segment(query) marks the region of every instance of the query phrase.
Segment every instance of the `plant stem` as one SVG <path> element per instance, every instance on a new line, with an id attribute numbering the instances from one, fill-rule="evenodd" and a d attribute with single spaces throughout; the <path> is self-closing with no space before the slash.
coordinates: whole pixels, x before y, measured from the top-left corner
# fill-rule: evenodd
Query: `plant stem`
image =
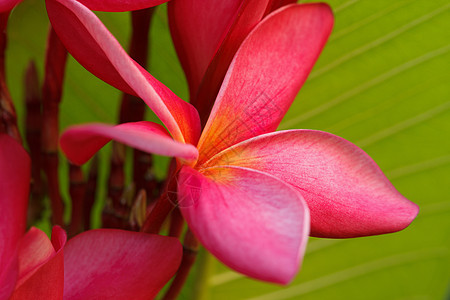
<path id="1" fill-rule="evenodd" d="M 86 190 L 83 209 L 83 214 L 84 230 L 88 230 L 91 229 L 91 213 L 92 207 L 95 201 L 97 189 L 98 175 L 98 155 L 95 155 L 91 162 L 88 178 L 86 185 Z"/>
<path id="2" fill-rule="evenodd" d="M 23 143 L 17 125 L 17 118 L 15 110 L 9 91 L 7 87 L 6 79 L 5 64 L 5 53 L 7 45 L 7 24 L 10 11 L 6 12 L 0 13 L 0 131 L 10 135 L 14 138 L 20 143 Z"/>
<path id="3" fill-rule="evenodd" d="M 41 145 L 41 129 L 42 125 L 41 104 L 41 97 L 39 81 L 37 70 L 34 61 L 31 61 L 26 70 L 24 86 L 25 92 L 25 109 L 26 115 L 25 136 L 29 148 L 32 165 L 32 178 L 30 202 L 28 206 L 28 217 L 27 219 L 30 225 L 35 223 L 41 216 L 43 208 L 43 199 L 45 193 L 41 174 L 42 168 Z"/>
<path id="4" fill-rule="evenodd" d="M 180 238 L 178 237 L 180 237 L 183 230 L 184 220 L 178 207 L 177 207 L 171 211 L 170 221 L 169 236 Z"/>
<path id="5" fill-rule="evenodd" d="M 165 300 L 169 300 L 176 299 L 182 289 L 192 267 L 196 259 L 197 254 L 199 246 L 199 243 L 190 230 L 188 229 L 185 236 L 183 244 L 183 256 L 181 264 L 175 277 L 166 293 L 162 299 Z"/>
<path id="6" fill-rule="evenodd" d="M 71 221 L 68 233 L 69 238 L 74 236 L 77 234 L 82 232 L 83 228 L 83 216 L 84 202 L 86 187 L 86 183 L 84 179 L 83 173 L 80 167 L 72 164 L 69 164 L 69 176 L 70 182 L 69 191 L 71 199 L 72 207 Z"/>
<path id="7" fill-rule="evenodd" d="M 44 165 L 44 169 L 47 176 L 48 187 L 52 210 L 52 220 L 53 224 L 63 225 L 63 204 L 60 192 L 58 173 L 58 164 L 59 166 L 58 153 L 59 125 L 59 105 L 61 100 L 64 76 L 67 57 L 67 51 L 51 26 L 48 37 L 45 64 L 45 74 L 42 92 L 43 107 L 42 124 L 42 148 Z"/>

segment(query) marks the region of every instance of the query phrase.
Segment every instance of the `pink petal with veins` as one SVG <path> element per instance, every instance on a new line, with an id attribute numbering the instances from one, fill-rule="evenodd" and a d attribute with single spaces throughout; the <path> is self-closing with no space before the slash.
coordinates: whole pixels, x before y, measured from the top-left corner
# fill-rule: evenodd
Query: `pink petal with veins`
<path id="1" fill-rule="evenodd" d="M 331 9 L 325 4 L 303 4 L 288 6 L 278 10 L 259 23 L 242 44 L 235 56 L 226 76 L 207 124 L 199 142 L 200 163 L 216 153 L 239 142 L 263 133 L 274 131 L 287 111 L 318 57 L 331 31 L 333 20 Z"/>
<path id="2" fill-rule="evenodd" d="M 329 133 L 311 130 L 289 130 L 262 135 L 236 145 L 222 152 L 208 162 L 203 167 L 222 165 L 234 165 L 253 169 L 269 173 L 297 188 L 306 201 L 311 212 L 311 235 L 319 237 L 334 238 L 345 238 L 380 234 L 393 232 L 401 230 L 408 226 L 416 216 L 418 212 L 418 206 L 404 197 L 396 190 L 373 160 L 362 150 L 350 142 Z"/>
<path id="3" fill-rule="evenodd" d="M 244 274 L 261 280 L 284 284 L 289 283 L 297 273 L 301 263 L 308 238 L 309 230 L 309 214 L 308 209 L 301 195 L 291 186 L 268 174 L 240 167 L 214 167 L 197 171 L 189 167 L 183 167 L 180 172 L 178 186 L 180 208 L 190 228 L 205 247 L 220 260 L 230 267 Z"/>

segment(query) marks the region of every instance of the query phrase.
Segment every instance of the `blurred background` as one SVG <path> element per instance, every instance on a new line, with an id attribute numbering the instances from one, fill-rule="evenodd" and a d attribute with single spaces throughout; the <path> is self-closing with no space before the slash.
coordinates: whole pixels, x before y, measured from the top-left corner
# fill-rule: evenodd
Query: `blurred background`
<path id="1" fill-rule="evenodd" d="M 388 235 L 344 240 L 317 239 L 311 238 L 301 272 L 289 286 L 281 287 L 246 278 L 203 254 L 200 258 L 212 260 L 211 275 L 204 279 L 210 286 L 208 294 L 211 299 L 306 299 L 392 299 L 401 300 L 450 299 L 449 283 L 450 275 L 450 3 L 446 0 L 415 0 L 403 1 L 381 0 L 327 0 L 335 14 L 335 26 L 329 41 L 297 99 L 281 124 L 280 129 L 303 128 L 323 130 L 339 135 L 363 148 L 377 163 L 400 192 L 420 206 L 421 210 L 416 220 L 404 231 Z M 43 0 L 24 0 L 12 13 L 8 27 L 7 79 L 18 113 L 21 130 L 24 123 L 24 101 L 23 84 L 24 70 L 31 59 L 35 60 L 42 76 L 48 21 Z M 116 123 L 120 93 L 87 72 L 73 59 L 69 57 L 61 113 L 61 129 L 73 124 L 93 121 Z M 151 60 L 148 68 L 152 74 L 185 100 L 188 96 L 187 85 L 172 44 L 167 25 L 166 9 L 164 5 L 156 10 L 151 29 Z M 100 13 L 100 17 L 123 45 L 127 46 L 130 30 L 130 15 L 126 13 Z M 109 147 L 101 151 L 101 181 L 107 180 Z M 105 197 L 105 191 L 100 191 L 93 218 L 94 224 L 99 227 L 99 216 Z M 154 172 L 163 176 L 168 159 L 158 157 Z M 61 179 L 67 187 L 67 165 L 61 164 Z M 181 299 L 190 299 L 189 290 L 184 290 Z M 48 231 L 48 223 L 37 224 Z M 193 282 L 191 277 L 187 287 L 191 289 Z"/>

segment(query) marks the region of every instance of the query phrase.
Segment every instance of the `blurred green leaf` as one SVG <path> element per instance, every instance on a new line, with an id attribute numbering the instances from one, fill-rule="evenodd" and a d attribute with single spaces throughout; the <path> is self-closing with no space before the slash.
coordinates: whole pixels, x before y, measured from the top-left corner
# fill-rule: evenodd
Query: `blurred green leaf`
<path id="1" fill-rule="evenodd" d="M 411 226 L 402 232 L 382 236 L 345 240 L 311 239 L 301 272 L 288 287 L 280 287 L 246 278 L 217 263 L 210 279 L 210 297 L 214 299 L 443 299 L 448 291 L 450 272 L 450 198 L 450 5 L 447 0 L 370 1 L 366 0 L 329 0 L 337 18 L 334 31 L 311 75 L 282 123 L 281 128 L 308 128 L 328 131 L 354 142 L 371 155 L 401 193 L 421 206 L 421 212 Z M 44 1 L 26 0 L 13 11 L 9 25 L 8 72 L 8 83 L 17 106 L 20 122 L 24 121 L 22 100 L 23 96 L 22 76 L 29 59 L 35 59 L 42 72 L 48 22 L 45 12 Z M 71 124 L 93 121 L 114 123 L 117 118 L 119 92 L 92 76 L 71 59 L 69 63 L 61 116 L 61 129 Z M 165 8 L 159 8 L 153 21 L 150 72 L 183 98 L 187 97 L 186 84 L 169 36 Z M 129 29 L 129 14 L 100 14 L 100 16 L 122 44 L 126 46 Z M 108 157 L 103 155 L 103 181 L 106 175 Z M 181 299 L 190 299 L 189 291 L 184 290 Z"/>

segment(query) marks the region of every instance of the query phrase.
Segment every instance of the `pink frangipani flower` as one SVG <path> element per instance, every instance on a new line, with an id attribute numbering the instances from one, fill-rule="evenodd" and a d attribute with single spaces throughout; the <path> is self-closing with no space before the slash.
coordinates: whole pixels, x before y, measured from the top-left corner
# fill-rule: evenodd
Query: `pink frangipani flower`
<path id="1" fill-rule="evenodd" d="M 51 22 L 69 52 L 90 71 L 113 86 L 140 96 L 163 122 L 169 133 L 162 126 L 149 122 L 128 123 L 115 126 L 100 124 L 89 124 L 70 128 L 61 136 L 61 147 L 71 161 L 81 165 L 109 141 L 114 139 L 144 151 L 178 157 L 178 200 L 181 211 L 190 228 L 205 247 L 227 265 L 242 273 L 258 279 L 285 284 L 292 280 L 299 269 L 310 231 L 313 236 L 343 238 L 388 233 L 403 229 L 414 219 L 418 211 L 417 206 L 403 197 L 392 185 L 369 156 L 350 142 L 328 133 L 311 130 L 293 130 L 274 132 L 303 84 L 320 53 L 331 31 L 333 18 L 330 8 L 324 4 L 289 5 L 273 12 L 257 24 L 240 46 L 229 67 L 207 123 L 200 137 L 199 120 L 191 106 L 181 100 L 134 62 L 94 14 L 82 5 L 72 0 L 47 0 L 47 8 Z"/>
<path id="2" fill-rule="evenodd" d="M 155 235 L 119 230 L 107 229 L 91 230 L 78 235 L 66 242 L 66 233 L 58 226 L 53 227 L 51 242 L 44 232 L 33 227 L 25 235 L 26 217 L 26 210 L 28 199 L 28 189 L 30 181 L 30 160 L 24 149 L 12 138 L 4 134 L 0 134 L 0 206 L 2 210 L 0 217 L 0 293 L 0 299 L 97 299 L 105 297 L 109 299 L 152 299 L 175 273 L 181 261 L 182 249 L 178 239 Z"/>

